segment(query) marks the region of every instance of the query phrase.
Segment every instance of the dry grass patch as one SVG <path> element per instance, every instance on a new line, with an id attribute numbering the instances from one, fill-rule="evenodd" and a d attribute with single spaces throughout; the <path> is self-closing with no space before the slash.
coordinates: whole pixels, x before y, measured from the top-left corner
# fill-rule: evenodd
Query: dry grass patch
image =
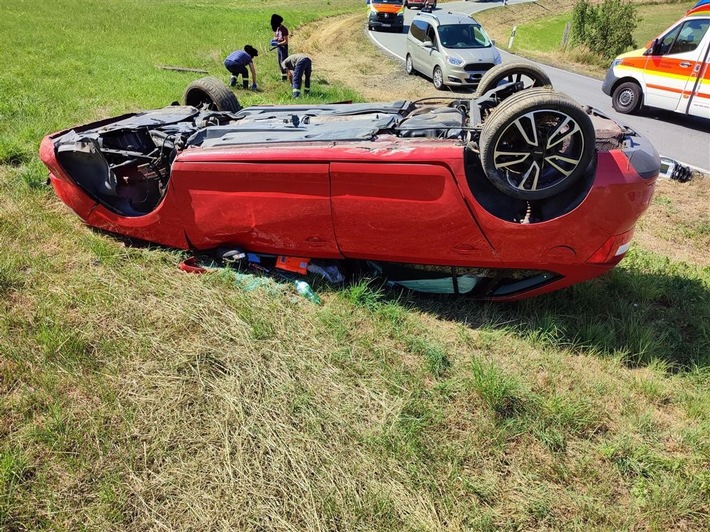
<path id="1" fill-rule="evenodd" d="M 635 237 L 638 243 L 648 249 L 652 249 L 675 260 L 693 263 L 706 267 L 710 267 L 710 257 L 707 251 L 710 247 L 710 178 L 696 175 L 690 182 L 682 183 L 668 179 L 660 179 L 657 183 L 655 195 L 648 211 L 638 224 Z"/>
<path id="2" fill-rule="evenodd" d="M 357 14 L 320 20 L 299 30 L 299 46 L 313 58 L 315 75 L 357 90 L 366 101 L 389 101 L 401 99 L 417 99 L 425 97 L 447 96 L 445 92 L 436 90 L 431 83 L 423 83 L 421 77 L 407 75 L 402 64 L 376 47 L 368 38 L 363 14 Z M 349 35 L 348 39 L 342 39 L 345 34 Z"/>

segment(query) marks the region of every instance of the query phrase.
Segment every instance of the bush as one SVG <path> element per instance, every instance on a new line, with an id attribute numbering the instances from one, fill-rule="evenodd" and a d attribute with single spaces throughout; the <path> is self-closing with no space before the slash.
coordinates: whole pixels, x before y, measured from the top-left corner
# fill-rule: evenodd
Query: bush
<path id="1" fill-rule="evenodd" d="M 572 25 L 572 38 L 575 43 L 583 44 L 606 59 L 611 59 L 623 52 L 628 48 L 635 46 L 632 34 L 637 25 L 636 19 L 637 13 L 636 6 L 625 0 L 604 0 L 602 4 L 595 6 L 591 5 L 589 0 L 579 0 L 574 7 Z"/>

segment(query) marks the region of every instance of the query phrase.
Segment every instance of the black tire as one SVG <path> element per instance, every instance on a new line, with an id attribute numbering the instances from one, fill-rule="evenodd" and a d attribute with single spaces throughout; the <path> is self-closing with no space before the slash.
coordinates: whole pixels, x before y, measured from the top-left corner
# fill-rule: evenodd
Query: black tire
<path id="1" fill-rule="evenodd" d="M 495 187 L 508 196 L 525 200 L 537 200 L 551 197 L 570 187 L 584 175 L 595 156 L 595 129 L 588 114 L 575 102 L 565 95 L 555 92 L 548 88 L 534 88 L 514 94 L 493 110 L 483 125 L 479 143 L 481 163 L 487 177 Z"/>
<path id="2" fill-rule="evenodd" d="M 416 72 L 413 66 L 413 62 L 410 54 L 407 54 L 405 62 L 405 70 L 408 75 L 412 75 Z"/>
<path id="3" fill-rule="evenodd" d="M 612 105 L 615 110 L 624 114 L 630 114 L 634 113 L 640 109 L 643 103 L 643 96 L 640 86 L 634 82 L 624 82 L 615 89 L 612 94 Z"/>
<path id="4" fill-rule="evenodd" d="M 204 77 L 191 82 L 187 87 L 184 94 L 184 104 L 200 108 L 206 105 L 211 110 L 231 112 L 238 112 L 241 107 L 234 93 L 220 79 L 213 77 Z"/>
<path id="5" fill-rule="evenodd" d="M 533 87 L 537 87 L 552 86 L 549 76 L 539 67 L 531 63 L 521 62 L 511 62 L 509 63 L 502 63 L 493 67 L 486 72 L 481 79 L 475 93 L 475 97 L 481 96 L 490 90 L 496 87 L 502 82 L 517 82 L 522 81 L 525 89 Z"/>
<path id="6" fill-rule="evenodd" d="M 434 67 L 432 76 L 432 80 L 434 87 L 438 90 L 444 90 L 446 86 L 443 79 L 443 73 L 440 67 L 438 65 Z"/>

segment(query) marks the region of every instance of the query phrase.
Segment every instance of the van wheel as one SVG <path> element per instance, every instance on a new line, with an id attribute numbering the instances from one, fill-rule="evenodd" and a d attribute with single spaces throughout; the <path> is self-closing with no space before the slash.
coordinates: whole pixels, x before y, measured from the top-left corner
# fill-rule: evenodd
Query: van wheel
<path id="1" fill-rule="evenodd" d="M 496 188 L 508 196 L 525 200 L 537 200 L 551 197 L 570 187 L 584 175 L 595 156 L 595 132 L 591 119 L 581 106 L 566 96 L 546 88 L 534 88 L 513 94 L 492 111 L 482 127 L 479 145 L 481 162 L 486 176 Z"/>
<path id="2" fill-rule="evenodd" d="M 408 75 L 413 75 L 415 70 L 413 66 L 413 62 L 410 54 L 407 54 L 405 62 L 405 70 Z"/>
<path id="3" fill-rule="evenodd" d="M 233 92 L 220 80 L 214 77 L 204 77 L 191 82 L 187 87 L 184 94 L 184 99 L 185 105 L 191 106 L 199 108 L 206 107 L 211 110 L 231 112 L 237 112 L 242 108 Z"/>
<path id="4" fill-rule="evenodd" d="M 618 86 L 614 91 L 612 95 L 612 105 L 615 110 L 624 114 L 629 114 L 634 113 L 641 107 L 643 100 L 641 89 L 635 82 L 625 82 Z"/>
<path id="5" fill-rule="evenodd" d="M 436 66 L 433 71 L 432 79 L 434 87 L 438 90 L 444 90 L 445 86 L 443 78 L 443 73 L 440 67 Z"/>
<path id="6" fill-rule="evenodd" d="M 519 62 L 513 62 L 509 63 L 502 63 L 493 67 L 486 72 L 481 79 L 475 93 L 475 97 L 480 96 L 504 82 L 522 82 L 524 89 L 535 87 L 551 86 L 552 84 L 548 75 L 539 67 L 531 63 Z"/>

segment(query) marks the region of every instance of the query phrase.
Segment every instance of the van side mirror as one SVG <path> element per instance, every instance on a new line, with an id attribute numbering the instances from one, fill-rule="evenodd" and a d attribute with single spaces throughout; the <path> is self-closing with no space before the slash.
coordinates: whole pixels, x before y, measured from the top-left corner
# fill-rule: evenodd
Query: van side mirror
<path id="1" fill-rule="evenodd" d="M 422 42 L 422 46 L 425 48 L 433 48 L 434 46 L 433 42 L 429 40 Z"/>
<path id="2" fill-rule="evenodd" d="M 658 55 L 662 55 L 662 50 L 661 52 L 662 45 L 661 41 L 657 38 L 652 41 L 651 41 L 650 45 L 648 49 L 645 53 L 645 55 L 650 55 L 654 56 Z"/>

